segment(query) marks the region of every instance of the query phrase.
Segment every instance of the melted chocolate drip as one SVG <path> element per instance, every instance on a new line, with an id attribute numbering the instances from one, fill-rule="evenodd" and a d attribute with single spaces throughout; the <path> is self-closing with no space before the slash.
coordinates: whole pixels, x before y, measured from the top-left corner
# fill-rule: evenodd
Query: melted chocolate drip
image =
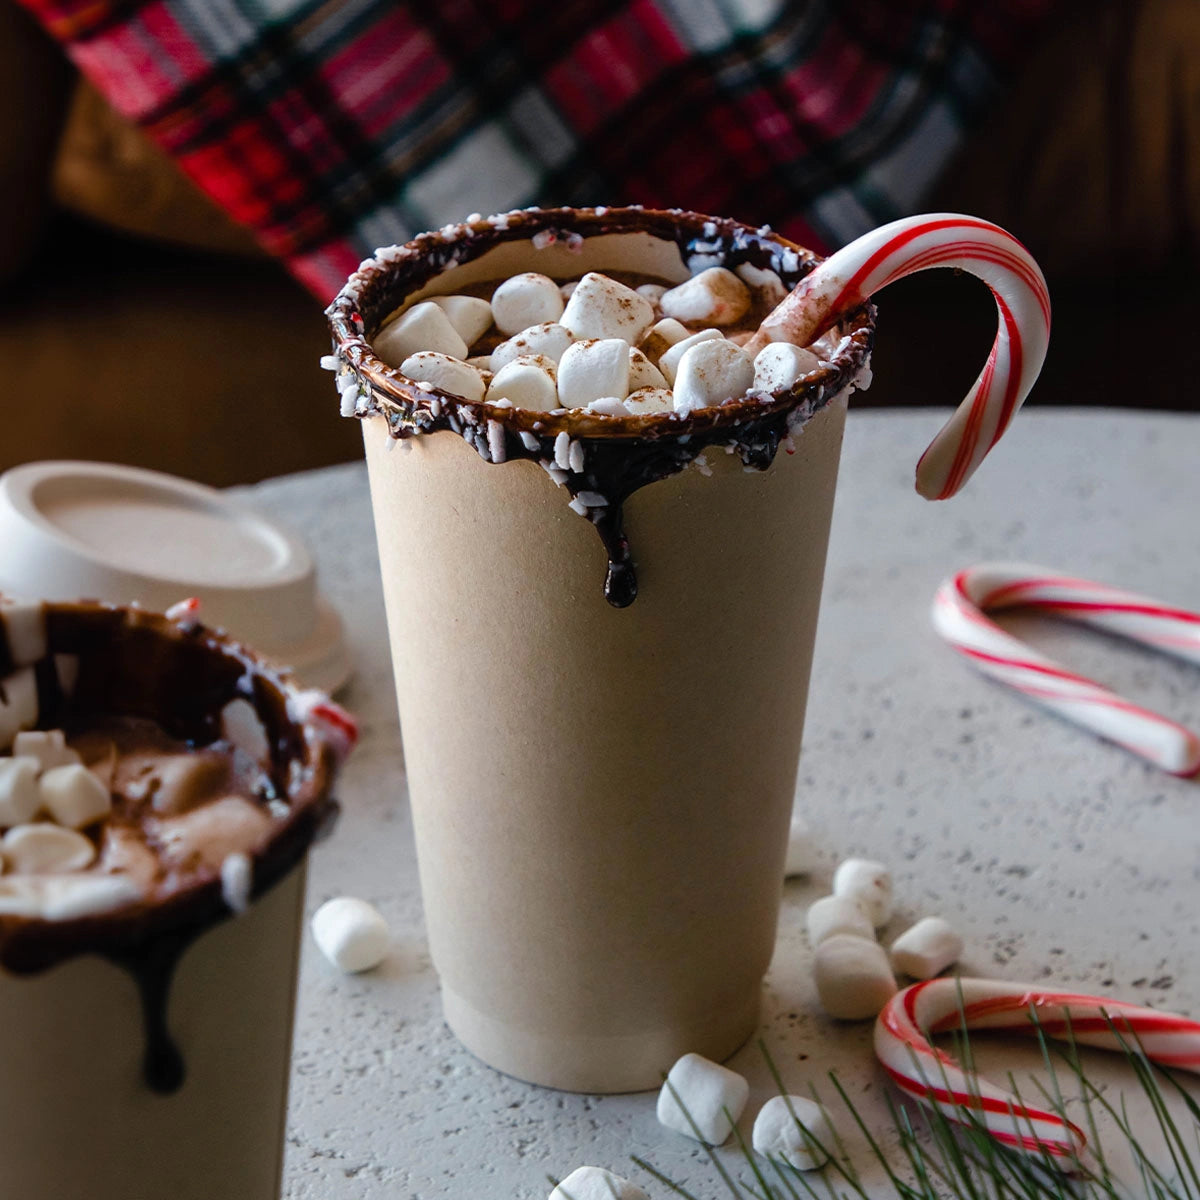
<path id="1" fill-rule="evenodd" d="M 181 1089 L 186 1076 L 184 1057 L 169 1031 L 168 1014 L 171 983 L 180 958 L 202 930 L 161 934 L 144 945 L 123 953 L 110 953 L 107 958 L 130 974 L 139 992 L 144 1031 L 143 1076 L 148 1087 L 157 1094 L 168 1095 Z"/>
<path id="2" fill-rule="evenodd" d="M 445 429 L 465 438 L 487 463 L 523 458 L 538 462 L 578 501 L 589 492 L 606 503 L 584 506 L 608 556 L 603 594 L 618 609 L 634 603 L 638 589 L 634 557 L 623 526 L 623 504 L 637 489 L 680 472 L 711 445 L 732 449 L 750 469 L 767 470 L 790 431 L 851 384 L 868 361 L 873 339 L 873 308 L 869 303 L 842 319 L 848 340 L 827 366 L 787 392 L 768 396 L 751 395 L 715 408 L 637 418 L 606 418 L 578 410 L 544 413 L 479 404 L 411 382 L 373 356 L 367 337 L 411 292 L 445 270 L 475 258 L 502 241 L 540 236 L 571 246 L 594 234 L 645 232 L 678 245 L 684 261 L 699 253 L 710 266 L 715 256 L 731 269 L 743 264 L 773 269 L 790 289 L 816 264 L 812 255 L 763 231 L 696 214 L 627 208 L 603 210 L 530 210 L 510 215 L 500 227 L 483 222 L 417 238 L 398 255 L 364 265 L 328 311 L 336 348 L 357 375 L 364 397 L 355 408 L 355 416 L 384 415 L 392 436 L 401 439 Z M 564 432 L 584 452 L 581 471 L 562 468 L 557 441 Z M 504 455 L 495 453 L 496 425 L 503 431 Z"/>

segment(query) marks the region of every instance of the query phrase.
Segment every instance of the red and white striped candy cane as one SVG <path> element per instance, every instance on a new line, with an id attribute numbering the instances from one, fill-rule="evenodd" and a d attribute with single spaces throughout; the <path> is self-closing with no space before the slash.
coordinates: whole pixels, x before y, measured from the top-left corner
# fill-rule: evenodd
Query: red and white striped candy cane
<path id="1" fill-rule="evenodd" d="M 1044 277 L 1035 260 L 1015 237 L 991 222 L 960 214 L 939 213 L 914 216 L 879 227 L 830 256 L 807 275 L 766 319 L 745 348 L 754 355 L 771 341 L 786 341 L 805 346 L 883 287 L 907 275 L 935 267 L 957 268 L 979 277 L 993 293 L 999 317 L 997 335 L 984 367 L 967 396 L 921 457 L 916 470 L 916 489 L 929 500 L 951 497 L 962 487 L 1007 428 L 1040 373 L 1046 352 L 1051 324 L 1050 300 Z"/>
<path id="2" fill-rule="evenodd" d="M 1200 1022 L 1124 1002 L 1021 984 L 979 979 L 937 978 L 905 988 L 890 1000 L 877 1018 L 874 1037 L 876 1054 L 889 1076 L 905 1094 L 941 1111 L 948 1120 L 962 1125 L 982 1125 L 992 1137 L 1007 1145 L 1060 1162 L 1068 1169 L 1076 1163 L 1087 1142 L 1079 1127 L 1052 1111 L 1022 1103 L 1017 1097 L 964 1070 L 949 1055 L 931 1045 L 930 1036 L 957 1029 L 1038 1032 L 1096 1047 L 1141 1049 L 1154 1063 L 1200 1072 Z"/>
<path id="3" fill-rule="evenodd" d="M 984 614 L 990 610 L 1025 606 L 1084 623 L 1200 664 L 1200 614 L 1166 606 L 1145 596 L 1023 564 L 987 563 L 971 566 L 943 582 L 935 595 L 932 616 L 935 629 L 979 670 L 1103 737 L 1113 741 L 1172 774 L 1187 777 L 1200 773 L 1200 736 L 1168 718 L 1125 700 L 1096 682 L 1068 670 L 1000 628 Z"/>
<path id="4" fill-rule="evenodd" d="M 359 727 L 355 718 L 345 709 L 330 699 L 326 693 L 316 689 L 307 689 L 294 692 L 289 697 L 289 709 L 294 719 L 317 730 L 332 748 L 340 760 L 344 760 L 353 749 L 359 739 Z"/>

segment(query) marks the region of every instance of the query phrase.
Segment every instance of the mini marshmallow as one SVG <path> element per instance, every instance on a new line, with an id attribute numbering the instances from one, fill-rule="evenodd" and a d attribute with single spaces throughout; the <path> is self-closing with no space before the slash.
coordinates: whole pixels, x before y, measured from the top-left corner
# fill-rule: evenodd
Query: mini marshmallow
<path id="1" fill-rule="evenodd" d="M 565 302 L 570 298 L 577 286 L 578 281 L 572 280 L 563 283 L 559 285 L 559 290 Z"/>
<path id="2" fill-rule="evenodd" d="M 835 871 L 832 887 L 835 895 L 850 896 L 857 900 L 876 928 L 886 925 L 893 912 L 893 886 L 890 872 L 884 864 L 872 860 L 848 859 L 841 863 Z"/>
<path id="3" fill-rule="evenodd" d="M 756 1117 L 752 1134 L 752 1146 L 757 1153 L 798 1170 L 818 1169 L 828 1161 L 830 1149 L 835 1145 L 835 1135 L 827 1111 L 818 1103 L 805 1097 L 777 1095 L 768 1100 Z"/>
<path id="4" fill-rule="evenodd" d="M 686 339 L 690 334 L 686 326 L 672 318 L 666 318 L 656 323 L 641 341 L 640 348 L 652 361 L 657 362 L 670 347 Z"/>
<path id="5" fill-rule="evenodd" d="M 106 816 L 111 811 L 111 795 L 108 789 L 95 774 L 81 764 L 70 764 L 45 771 L 38 780 L 40 804 L 58 824 L 74 829 L 81 828 Z"/>
<path id="6" fill-rule="evenodd" d="M 505 398 L 519 408 L 543 411 L 550 411 L 560 406 L 556 378 L 556 366 L 552 359 L 539 355 L 521 355 L 508 363 L 496 372 L 488 389 L 487 400 L 492 403 Z"/>
<path id="7" fill-rule="evenodd" d="M 493 367 L 491 355 L 471 356 L 465 360 L 466 364 L 478 370 L 484 377 L 485 381 L 489 380 L 493 372 Z"/>
<path id="8" fill-rule="evenodd" d="M 749 310 L 750 294 L 746 284 L 731 271 L 722 267 L 710 267 L 668 291 L 661 298 L 660 307 L 664 315 L 686 322 L 726 326 L 738 321 Z"/>
<path id="9" fill-rule="evenodd" d="M 629 350 L 629 365 L 628 390 L 633 391 L 649 388 L 667 388 L 666 380 L 660 371 L 640 349 L 632 346 Z"/>
<path id="10" fill-rule="evenodd" d="M 627 1180 L 605 1169 L 591 1166 L 582 1166 L 572 1171 L 550 1194 L 548 1200 L 649 1200 L 647 1193 Z"/>
<path id="11" fill-rule="evenodd" d="M 64 731 L 55 729 L 44 731 L 38 730 L 24 731 L 16 734 L 13 743 L 13 755 L 37 759 L 39 773 L 61 766 L 75 764 L 82 761 L 79 754 L 66 744 Z"/>
<path id="12" fill-rule="evenodd" d="M 579 339 L 608 339 L 619 338 L 630 344 L 636 344 L 655 321 L 655 307 L 649 300 L 632 289 L 602 274 L 590 272 L 583 276 L 569 300 L 560 321 Z"/>
<path id="13" fill-rule="evenodd" d="M 579 340 L 567 348 L 558 366 L 558 391 L 562 405 L 567 408 L 584 407 L 592 401 L 604 397 L 623 399 L 629 392 L 630 360 L 630 348 L 627 342 L 619 338 Z"/>
<path id="14" fill-rule="evenodd" d="M 30 666 L 46 654 L 47 647 L 44 609 L 41 603 L 29 603 L 0 598 L 0 635 L 6 644 L 13 664 L 17 666 Z"/>
<path id="15" fill-rule="evenodd" d="M 744 263 L 735 268 L 736 274 L 748 285 L 752 292 L 767 305 L 773 308 L 787 296 L 787 289 L 778 275 L 770 269 L 756 267 L 748 263 Z"/>
<path id="16" fill-rule="evenodd" d="M 659 387 L 645 387 L 631 392 L 624 402 L 628 411 L 634 415 L 645 415 L 650 413 L 674 411 L 673 393 L 667 388 Z"/>
<path id="17" fill-rule="evenodd" d="M 544 275 L 533 271 L 512 276 L 497 287 L 491 298 L 491 307 L 496 326 L 504 334 L 511 335 L 545 322 L 556 322 L 564 313 L 564 301 L 557 282 Z"/>
<path id="18" fill-rule="evenodd" d="M 39 704 L 36 677 L 32 668 L 25 667 L 0 680 L 0 752 L 9 750 L 18 731 L 30 729 L 36 724 Z"/>
<path id="19" fill-rule="evenodd" d="M 670 346 L 659 357 L 657 365 L 669 383 L 674 384 L 678 365 L 684 354 L 694 346 L 708 340 L 724 339 L 720 330 L 711 328 L 688 335 Z"/>
<path id="20" fill-rule="evenodd" d="M 896 971 L 919 980 L 930 979 L 958 960 L 963 950 L 963 939 L 947 921 L 939 917 L 925 917 L 899 936 L 891 947 L 891 964 Z"/>
<path id="21" fill-rule="evenodd" d="M 462 361 L 434 351 L 422 351 L 406 358 L 400 367 L 402 373 L 415 382 L 423 383 L 456 396 L 475 402 L 482 400 L 485 388 L 483 376 L 478 370 Z"/>
<path id="22" fill-rule="evenodd" d="M 41 801 L 36 781 L 41 767 L 35 758 L 22 756 L 0 758 L 0 828 L 20 825 L 31 820 L 38 810 Z"/>
<path id="23" fill-rule="evenodd" d="M 231 911 L 239 915 L 248 910 L 253 884 L 253 861 L 246 853 L 235 852 L 226 856 L 221 865 L 220 876 L 223 899 Z"/>
<path id="24" fill-rule="evenodd" d="M 487 300 L 477 297 L 462 295 L 430 297 L 431 302 L 437 305 L 445 313 L 451 324 L 468 347 L 474 344 L 492 325 L 493 319 L 491 306 Z"/>
<path id="25" fill-rule="evenodd" d="M 875 941 L 875 932 L 870 920 L 854 897 L 830 895 L 817 900 L 809 908 L 806 915 L 806 925 L 810 943 L 814 948 L 831 936 L 848 935 Z"/>
<path id="26" fill-rule="evenodd" d="M 559 363 L 565 350 L 575 341 L 574 335 L 558 322 L 546 322 L 523 330 L 495 348 L 491 356 L 493 371 L 498 371 L 521 355 L 540 355 L 552 360 L 555 364 Z"/>
<path id="27" fill-rule="evenodd" d="M 311 923 L 313 937 L 322 953 L 330 963 L 345 973 L 358 973 L 376 967 L 387 954 L 391 938 L 387 922 L 375 907 L 363 900 L 351 897 L 339 897 L 327 901 L 316 910 Z"/>
<path id="28" fill-rule="evenodd" d="M 86 836 L 74 830 L 46 822 L 17 825 L 8 830 L 0 844 L 6 861 L 13 872 L 21 874 L 56 874 L 84 870 L 94 861 L 96 853 L 95 846 Z"/>
<path id="29" fill-rule="evenodd" d="M 749 1093 L 749 1085 L 742 1076 L 697 1054 L 689 1053 L 680 1058 L 671 1069 L 659 1094 L 657 1105 L 657 1119 L 666 1127 L 710 1145 L 719 1145 L 726 1141 L 745 1107 Z"/>
<path id="30" fill-rule="evenodd" d="M 816 947 L 813 959 L 814 977 L 821 1006 L 832 1017 L 845 1020 L 873 1019 L 898 989 L 884 949 L 876 942 L 862 937 L 845 934 L 833 934 Z"/>
<path id="31" fill-rule="evenodd" d="M 236 698 L 225 705 L 221 712 L 221 723 L 222 737 L 257 763 L 266 764 L 269 758 L 270 748 L 266 731 L 253 705 L 245 699 Z"/>
<path id="32" fill-rule="evenodd" d="M 142 898 L 142 890 L 133 880 L 120 876 L 88 874 L 39 880 L 42 899 L 41 913 L 47 920 L 72 920 L 111 911 Z"/>
<path id="33" fill-rule="evenodd" d="M 614 397 L 604 397 L 589 403 L 586 407 L 588 411 L 610 416 L 620 417 L 629 416 L 630 411 L 624 402 Z"/>
<path id="34" fill-rule="evenodd" d="M 644 297 L 654 305 L 657 306 L 660 302 L 663 295 L 668 289 L 665 285 L 649 283 L 640 285 L 635 289 L 638 294 Z"/>
<path id="35" fill-rule="evenodd" d="M 800 815 L 794 813 L 790 823 L 785 864 L 785 878 L 810 874 L 816 864 L 815 850 L 808 825 Z"/>
<path id="36" fill-rule="evenodd" d="M 744 395 L 753 384 L 754 370 L 751 357 L 731 342 L 722 339 L 703 341 L 687 350 L 680 359 L 673 387 L 675 411 L 686 412 L 698 408 L 717 406 L 726 400 Z"/>
<path id="37" fill-rule="evenodd" d="M 782 391 L 792 387 L 801 377 L 819 368 L 822 363 L 809 351 L 786 342 L 774 342 L 763 348 L 754 358 L 754 390 L 771 393 Z"/>
<path id="38" fill-rule="evenodd" d="M 468 345 L 454 327 L 446 313 L 435 303 L 425 301 L 415 305 L 382 329 L 374 338 L 372 347 L 376 355 L 389 365 L 398 368 L 409 356 L 422 351 L 436 351 L 461 360 L 467 357 Z"/>

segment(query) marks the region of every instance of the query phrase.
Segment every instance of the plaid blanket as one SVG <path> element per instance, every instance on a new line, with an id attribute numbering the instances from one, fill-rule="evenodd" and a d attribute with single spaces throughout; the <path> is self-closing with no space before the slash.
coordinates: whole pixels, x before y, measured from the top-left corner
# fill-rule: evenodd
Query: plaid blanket
<path id="1" fill-rule="evenodd" d="M 772 226 L 815 249 L 828 249 L 917 207 L 1028 42 L 1054 0 L 556 0 L 424 0 L 23 0 L 106 97 L 170 153 L 193 179 L 324 301 L 372 249 L 466 216 L 537 203 L 633 203 L 690 208 Z"/>

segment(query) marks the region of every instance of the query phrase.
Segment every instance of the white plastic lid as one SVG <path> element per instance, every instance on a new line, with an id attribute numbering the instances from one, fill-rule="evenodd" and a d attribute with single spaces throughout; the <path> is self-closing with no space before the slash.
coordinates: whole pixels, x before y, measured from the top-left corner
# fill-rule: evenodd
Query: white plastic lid
<path id="1" fill-rule="evenodd" d="M 317 593 L 314 565 L 305 547 L 284 529 L 212 488 L 155 471 L 103 463 L 52 461 L 21 465 L 0 475 L 0 590 L 21 597 L 67 600 L 84 598 L 142 605 L 159 612 L 192 595 L 201 600 L 200 620 L 225 630 L 279 665 L 290 667 L 305 684 L 332 691 L 348 681 L 350 665 L 338 616 Z"/>

